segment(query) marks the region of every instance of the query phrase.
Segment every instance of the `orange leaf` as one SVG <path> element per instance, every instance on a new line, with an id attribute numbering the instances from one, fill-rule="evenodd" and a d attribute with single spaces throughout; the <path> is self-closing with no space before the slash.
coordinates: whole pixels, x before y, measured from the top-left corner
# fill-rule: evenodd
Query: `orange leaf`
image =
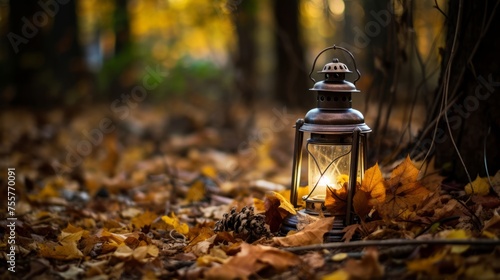
<path id="1" fill-rule="evenodd" d="M 405 160 L 396 167 L 392 172 L 389 180 L 388 181 L 389 186 L 392 187 L 396 186 L 399 184 L 405 185 L 403 184 L 411 183 L 417 181 L 419 171 L 413 164 L 409 156 L 407 156 Z"/>
<path id="2" fill-rule="evenodd" d="M 370 193 L 370 197 L 375 200 L 374 203 L 383 203 L 385 200 L 386 188 L 385 190 L 384 181 L 378 163 L 377 163 L 372 167 L 365 171 L 363 180 L 359 189 L 367 193 Z"/>
<path id="3" fill-rule="evenodd" d="M 416 210 L 416 206 L 422 202 L 430 193 L 430 192 L 417 181 L 419 171 L 413 164 L 408 156 L 403 162 L 394 169 L 389 180 L 387 182 L 387 190 L 385 204 L 377 205 L 377 209 L 382 217 L 386 219 L 392 219 L 399 218 L 406 219 Z"/>
<path id="4" fill-rule="evenodd" d="M 336 185 L 341 187 L 338 189 L 329 186 L 327 188 L 325 200 L 325 205 L 329 213 L 336 215 L 344 215 L 346 210 L 347 190 L 348 179 L 347 175 L 340 175 Z"/>

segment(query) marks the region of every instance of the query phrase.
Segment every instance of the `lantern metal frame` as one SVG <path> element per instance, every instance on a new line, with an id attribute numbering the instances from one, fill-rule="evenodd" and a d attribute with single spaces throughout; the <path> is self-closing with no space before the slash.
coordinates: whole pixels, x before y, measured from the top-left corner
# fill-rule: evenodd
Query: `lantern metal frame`
<path id="1" fill-rule="evenodd" d="M 310 144 L 329 145 L 350 145 L 350 154 L 349 177 L 347 185 L 347 192 L 345 216 L 341 215 L 340 219 L 335 219 L 333 230 L 333 240 L 338 241 L 343 235 L 342 228 L 355 222 L 355 215 L 353 209 L 353 199 L 358 178 L 362 179 L 366 165 L 367 136 L 371 129 L 365 124 L 363 115 L 352 107 L 351 93 L 360 91 L 355 88 L 355 83 L 360 79 L 361 75 L 353 55 L 347 49 L 334 45 L 321 51 L 314 60 L 309 77 L 315 84 L 310 90 L 317 92 L 317 107 L 310 110 L 303 119 L 298 119 L 295 125 L 295 137 L 290 200 L 294 206 L 298 208 L 298 191 L 300 182 L 303 152 L 304 133 L 310 133 L 310 137 L 307 141 L 306 150 Z M 311 75 L 314 71 L 317 60 L 327 50 L 342 50 L 351 57 L 357 77 L 352 83 L 345 80 L 345 73 L 353 73 L 348 70 L 347 66 L 336 59 L 324 66 L 322 70 L 317 72 L 325 74 L 325 80 L 317 82 Z M 311 199 L 309 197 L 313 191 L 311 190 L 308 196 L 302 198 L 306 203 L 305 213 L 315 215 L 325 210 L 324 201 Z M 296 217 L 292 217 L 284 222 L 283 226 L 289 230 L 297 222 Z M 324 171 L 319 170 L 322 176 Z M 307 151 L 311 157 L 311 152 Z M 332 159 L 332 163 L 337 160 Z"/>

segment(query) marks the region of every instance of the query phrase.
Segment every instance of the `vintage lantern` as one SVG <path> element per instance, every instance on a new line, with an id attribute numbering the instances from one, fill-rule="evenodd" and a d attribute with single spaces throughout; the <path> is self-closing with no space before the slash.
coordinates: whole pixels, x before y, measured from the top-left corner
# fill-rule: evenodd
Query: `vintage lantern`
<path id="1" fill-rule="evenodd" d="M 339 241 L 343 235 L 342 228 L 355 222 L 355 217 L 352 204 L 357 182 L 361 182 L 366 164 L 366 138 L 371 129 L 365 124 L 363 115 L 352 107 L 351 93 L 360 91 L 354 85 L 361 76 L 353 56 L 347 49 L 335 45 L 321 51 L 315 58 L 309 77 L 315 84 L 311 90 L 317 93 L 317 108 L 311 109 L 306 115 L 304 119 L 297 120 L 296 127 L 290 201 L 297 207 L 302 160 L 304 132 L 310 134 L 305 147 L 308 157 L 308 176 L 309 194 L 300 198 L 305 201 L 306 206 L 304 212 L 311 215 L 318 215 L 321 211 L 325 215 L 335 215 L 334 225 L 327 238 L 330 241 Z M 347 53 L 352 59 L 357 77 L 352 83 L 345 80 L 346 73 L 352 73 L 345 64 L 335 58 L 323 67 L 318 73 L 324 74 L 325 80 L 316 82 L 311 76 L 317 60 L 321 54 L 329 50 L 341 50 Z M 327 194 L 336 198 L 338 203 L 342 203 L 342 207 L 325 208 L 325 198 Z M 282 226 L 285 230 L 294 228 L 297 222 L 297 217 L 293 216 L 284 221 Z"/>

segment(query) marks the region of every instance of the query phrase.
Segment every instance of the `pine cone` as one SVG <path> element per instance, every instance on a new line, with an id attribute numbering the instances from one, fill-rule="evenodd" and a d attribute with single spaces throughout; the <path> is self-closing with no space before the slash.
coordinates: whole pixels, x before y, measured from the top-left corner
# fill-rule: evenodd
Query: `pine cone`
<path id="1" fill-rule="evenodd" d="M 237 234 L 241 235 L 247 242 L 251 242 L 256 240 L 264 236 L 268 237 L 270 234 L 269 228 L 265 223 L 265 216 L 258 214 L 254 214 L 254 208 L 245 206 L 238 214 L 235 208 L 231 209 L 230 213 L 225 213 L 222 219 L 216 222 L 214 231 L 232 231 Z"/>

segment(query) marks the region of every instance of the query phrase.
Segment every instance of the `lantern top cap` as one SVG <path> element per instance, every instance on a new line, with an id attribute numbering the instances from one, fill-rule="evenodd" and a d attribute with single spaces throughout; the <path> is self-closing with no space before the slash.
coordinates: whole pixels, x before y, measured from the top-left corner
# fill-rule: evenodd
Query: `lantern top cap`
<path id="1" fill-rule="evenodd" d="M 317 71 L 317 73 L 326 73 L 324 74 L 331 73 L 351 73 L 353 72 L 348 69 L 347 65 L 341 62 L 336 58 L 335 57 L 332 61 L 332 62 L 326 64 L 321 71 Z"/>
<path id="2" fill-rule="evenodd" d="M 318 73 L 323 73 L 327 75 L 332 74 L 336 76 L 340 77 L 340 74 L 352 73 L 344 63 L 339 62 L 337 58 L 334 58 L 332 62 L 325 65 L 321 71 L 318 71 Z M 351 83 L 355 84 L 361 76 L 360 72 L 357 67 L 354 57 L 351 52 L 344 48 L 334 45 L 324 49 L 318 54 L 314 60 L 311 70 L 309 73 L 309 78 L 316 84 L 316 80 L 311 76 L 314 71 L 315 66 L 316 62 L 320 55 L 329 50 L 339 50 L 343 51 L 348 54 L 351 58 L 355 69 L 355 73 L 357 74 L 357 78 Z M 337 69 L 334 69 L 336 65 Z M 346 75 L 341 75 L 344 76 Z"/>

